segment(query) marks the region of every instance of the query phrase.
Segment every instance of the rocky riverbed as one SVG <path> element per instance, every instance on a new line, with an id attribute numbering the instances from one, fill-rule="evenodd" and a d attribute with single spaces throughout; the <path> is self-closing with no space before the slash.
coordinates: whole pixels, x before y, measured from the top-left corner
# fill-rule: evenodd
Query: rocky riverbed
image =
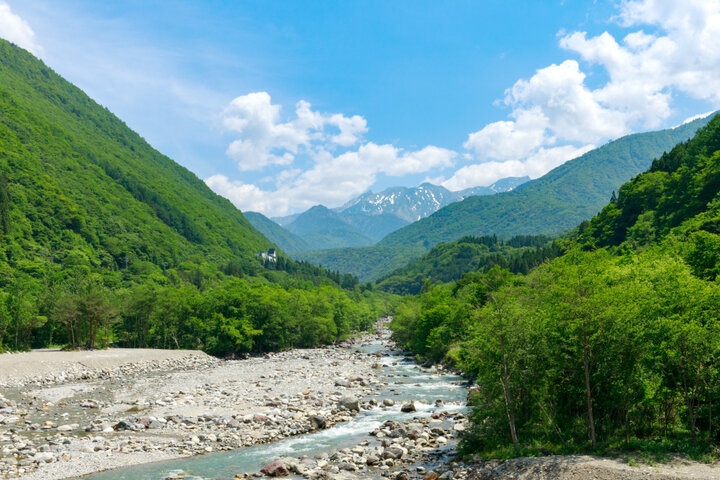
<path id="1" fill-rule="evenodd" d="M 0 478 L 56 479 L 72 477 L 106 469 L 166 459 L 241 448 L 325 428 L 351 418 L 361 406 L 362 399 L 373 395 L 377 390 L 377 365 L 369 355 L 351 351 L 346 344 L 333 347 L 291 351 L 234 361 L 222 361 L 195 351 L 165 360 L 139 361 L 93 369 L 74 363 L 63 370 L 48 372 L 41 377 L 6 378 L 0 401 Z M 61 357 L 65 352 L 52 352 Z"/>
<path id="2" fill-rule="evenodd" d="M 460 464 L 451 459 L 452 449 L 448 443 L 453 443 L 458 432 L 465 430 L 467 421 L 463 413 L 443 411 L 433 413 L 430 417 L 420 418 L 413 416 L 412 411 L 408 409 L 407 414 L 410 419 L 404 422 L 389 420 L 371 432 L 366 439 L 354 446 L 320 454 L 313 457 L 304 456 L 299 458 L 283 457 L 267 465 L 259 472 L 250 472 L 236 475 L 236 478 L 250 478 L 264 476 L 284 476 L 292 474 L 299 475 L 312 480 L 323 479 L 353 479 L 387 477 L 399 480 L 407 480 L 411 478 L 422 478 L 426 480 L 449 480 L 460 477 L 461 469 L 457 468 Z"/>

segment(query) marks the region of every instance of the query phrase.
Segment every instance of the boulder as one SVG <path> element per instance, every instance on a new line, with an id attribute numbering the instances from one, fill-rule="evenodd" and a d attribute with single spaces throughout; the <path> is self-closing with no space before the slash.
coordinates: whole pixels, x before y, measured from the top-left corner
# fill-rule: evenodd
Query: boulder
<path id="1" fill-rule="evenodd" d="M 131 430 L 135 430 L 136 429 L 134 425 L 129 421 L 125 420 L 121 420 L 114 426 L 114 430 L 119 431 Z"/>
<path id="2" fill-rule="evenodd" d="M 267 465 L 260 470 L 264 475 L 273 477 L 284 476 L 289 476 L 290 472 L 286 465 L 279 460 L 277 460 Z"/>
<path id="3" fill-rule="evenodd" d="M 348 410 L 355 411 L 359 411 L 360 409 L 359 405 L 359 401 L 356 397 L 350 396 L 344 396 L 340 398 L 338 403 L 340 406 Z"/>
<path id="4" fill-rule="evenodd" d="M 318 415 L 314 415 L 310 417 L 311 424 L 312 423 L 316 429 L 325 429 L 327 426 L 327 420 L 324 416 Z"/>
<path id="5" fill-rule="evenodd" d="M 338 464 L 338 468 L 342 471 L 350 471 L 352 472 L 357 470 L 357 466 L 353 463 L 347 462 L 342 462 Z"/>
<path id="6" fill-rule="evenodd" d="M 384 449 L 382 455 L 383 459 L 400 459 L 404 455 L 404 451 L 402 448 L 395 446 L 389 446 Z"/>
<path id="7" fill-rule="evenodd" d="M 401 412 L 408 413 L 415 412 L 416 410 L 416 408 L 413 402 L 410 402 L 412 403 L 402 405 L 401 410 Z"/>
<path id="8" fill-rule="evenodd" d="M 34 455 L 33 459 L 35 462 L 42 463 L 49 463 L 53 461 L 54 459 L 54 454 L 50 452 L 39 452 Z"/>

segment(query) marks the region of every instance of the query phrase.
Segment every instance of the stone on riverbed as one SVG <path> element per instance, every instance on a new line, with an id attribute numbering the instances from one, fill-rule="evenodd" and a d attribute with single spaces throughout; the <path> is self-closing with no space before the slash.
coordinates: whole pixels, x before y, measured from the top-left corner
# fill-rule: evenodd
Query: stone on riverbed
<path id="1" fill-rule="evenodd" d="M 315 427 L 315 428 L 320 429 L 325 429 L 327 426 L 327 420 L 324 416 L 318 415 L 314 415 L 310 417 L 310 420 Z"/>
<path id="2" fill-rule="evenodd" d="M 405 452 L 402 448 L 395 446 L 389 446 L 384 449 L 382 454 L 383 458 L 388 459 L 401 459 Z"/>
<path id="3" fill-rule="evenodd" d="M 289 476 L 290 472 L 286 465 L 282 461 L 277 460 L 262 468 L 260 472 L 268 476 L 274 477 L 283 476 Z"/>
<path id="4" fill-rule="evenodd" d="M 360 411 L 359 405 L 359 401 L 356 397 L 350 396 L 344 396 L 340 398 L 338 404 L 348 410 L 355 411 Z"/>
<path id="5" fill-rule="evenodd" d="M 412 403 L 402 405 L 401 410 L 401 412 L 408 413 L 415 412 L 416 410 L 416 408 L 413 402 L 410 402 Z"/>

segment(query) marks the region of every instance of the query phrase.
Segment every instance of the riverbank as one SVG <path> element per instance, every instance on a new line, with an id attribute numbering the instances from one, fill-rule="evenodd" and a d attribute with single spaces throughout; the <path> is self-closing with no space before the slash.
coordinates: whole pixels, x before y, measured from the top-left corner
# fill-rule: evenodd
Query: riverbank
<path id="1" fill-rule="evenodd" d="M 376 392 L 377 372 L 372 358 L 341 345 L 325 348 L 291 351 L 234 361 L 222 361 L 198 352 L 176 352 L 137 350 L 97 352 L 40 352 L 0 355 L 3 387 L 0 399 L 0 477 L 47 480 L 68 478 L 108 469 L 211 452 L 232 450 L 325 428 L 351 418 L 364 398 Z M 17 365 L 15 376 L 3 368 L 3 362 Z"/>

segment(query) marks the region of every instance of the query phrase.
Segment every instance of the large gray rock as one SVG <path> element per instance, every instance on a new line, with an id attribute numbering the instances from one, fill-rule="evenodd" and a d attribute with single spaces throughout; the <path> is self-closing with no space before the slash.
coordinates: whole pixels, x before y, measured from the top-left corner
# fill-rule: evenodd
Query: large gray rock
<path id="1" fill-rule="evenodd" d="M 384 449 L 382 455 L 384 459 L 400 459 L 405 454 L 402 448 L 395 446 L 389 446 Z"/>
<path id="2" fill-rule="evenodd" d="M 359 411 L 360 409 L 359 404 L 359 400 L 355 397 L 347 395 L 340 398 L 338 404 L 348 410 L 355 411 Z"/>

